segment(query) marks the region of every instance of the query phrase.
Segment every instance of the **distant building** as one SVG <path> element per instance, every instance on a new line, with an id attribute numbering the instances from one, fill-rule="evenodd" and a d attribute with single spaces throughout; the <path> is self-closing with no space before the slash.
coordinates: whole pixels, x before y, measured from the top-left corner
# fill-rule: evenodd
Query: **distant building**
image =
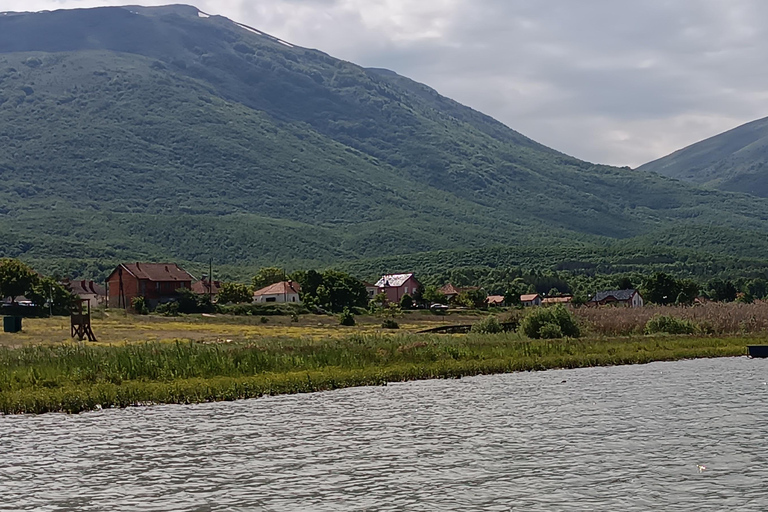
<path id="1" fill-rule="evenodd" d="M 301 288 L 299 283 L 290 280 L 276 283 L 263 288 L 254 292 L 253 297 L 253 301 L 257 303 L 301 303 L 300 294 Z"/>
<path id="2" fill-rule="evenodd" d="M 628 289 L 627 290 L 607 291 L 602 291 L 595 294 L 587 304 L 593 306 L 614 305 L 619 305 L 631 307 L 643 307 L 644 303 L 643 298 L 637 289 Z"/>
<path id="3" fill-rule="evenodd" d="M 374 284 L 367 282 L 363 282 L 364 287 L 365 286 L 368 298 L 369 301 L 375 298 L 375 297 L 378 293 L 378 287 Z"/>
<path id="4" fill-rule="evenodd" d="M 384 293 L 388 302 L 398 302 L 406 293 L 412 297 L 419 288 L 420 284 L 416 279 L 413 273 L 407 274 L 396 274 L 384 275 L 375 285 L 380 293 Z"/>
<path id="5" fill-rule="evenodd" d="M 144 297 L 151 308 L 174 299 L 177 295 L 177 290 L 185 288 L 190 290 L 194 277 L 175 263 L 143 263 L 137 262 L 120 264 L 110 275 L 106 280 L 108 306 L 114 308 L 130 308 L 134 297 Z"/>
<path id="6" fill-rule="evenodd" d="M 546 306 L 551 305 L 564 304 L 568 304 L 572 302 L 574 296 L 567 295 L 563 295 L 565 296 L 549 297 L 542 299 L 542 305 Z"/>
<path id="7" fill-rule="evenodd" d="M 488 306 L 504 306 L 505 302 L 505 297 L 502 295 L 491 295 L 486 298 L 486 302 Z"/>
<path id="8" fill-rule="evenodd" d="M 69 281 L 71 280 L 64 280 L 61 284 L 80 299 L 89 300 L 92 307 L 106 304 L 107 298 L 106 287 L 93 281 L 83 280 Z"/>
<path id="9" fill-rule="evenodd" d="M 480 289 L 477 287 L 462 287 L 464 288 L 457 287 L 450 283 L 447 283 L 437 291 L 445 296 L 448 302 L 453 303 L 460 294 L 467 292 L 474 291 Z"/>
<path id="10" fill-rule="evenodd" d="M 194 293 L 201 295 L 210 295 L 215 297 L 218 296 L 222 284 L 221 281 L 215 280 L 211 282 L 205 277 L 200 280 L 193 283 L 191 288 Z"/>
<path id="11" fill-rule="evenodd" d="M 520 300 L 523 306 L 529 307 L 532 306 L 540 306 L 542 303 L 542 297 L 538 294 L 525 294 L 520 296 Z"/>

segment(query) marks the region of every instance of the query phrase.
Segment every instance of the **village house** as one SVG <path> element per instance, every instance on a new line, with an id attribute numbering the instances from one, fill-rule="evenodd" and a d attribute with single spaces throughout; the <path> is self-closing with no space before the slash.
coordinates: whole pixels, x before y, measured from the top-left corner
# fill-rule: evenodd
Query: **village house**
<path id="1" fill-rule="evenodd" d="M 108 306 L 112 308 L 130 308 L 135 297 L 144 297 L 149 307 L 154 309 L 158 304 L 167 302 L 176 298 L 178 290 L 183 288 L 190 289 L 194 277 L 175 263 L 143 263 L 138 262 L 120 264 L 109 276 L 106 281 Z"/>
<path id="2" fill-rule="evenodd" d="M 374 299 L 375 297 L 378 293 L 378 287 L 374 284 L 364 281 L 363 280 L 363 285 L 365 286 L 368 298 L 369 301 Z"/>
<path id="3" fill-rule="evenodd" d="M 218 296 L 222 284 L 221 281 L 214 280 L 211 282 L 205 277 L 202 279 L 193 283 L 191 288 L 193 292 L 199 295 L 205 295 L 214 297 Z"/>
<path id="4" fill-rule="evenodd" d="M 453 303 L 459 295 L 465 292 L 474 291 L 480 289 L 477 287 L 462 287 L 464 288 L 457 287 L 450 283 L 447 283 L 437 291 L 445 296 L 448 302 Z"/>
<path id="5" fill-rule="evenodd" d="M 637 289 L 628 289 L 627 290 L 607 291 L 602 291 L 595 294 L 587 304 L 591 306 L 620 305 L 630 307 L 643 307 L 644 303 L 643 298 Z"/>
<path id="6" fill-rule="evenodd" d="M 542 297 L 538 294 L 525 294 L 520 296 L 520 301 L 522 305 L 527 307 L 534 306 L 540 306 L 542 303 Z"/>
<path id="7" fill-rule="evenodd" d="M 499 307 L 505 305 L 505 297 L 502 295 L 491 295 L 486 298 L 486 302 L 489 307 Z"/>
<path id="8" fill-rule="evenodd" d="M 75 280 L 77 281 L 64 280 L 61 284 L 71 292 L 83 300 L 88 300 L 91 306 L 105 305 L 107 300 L 106 287 L 92 281 L 84 280 Z"/>
<path id="9" fill-rule="evenodd" d="M 268 286 L 254 292 L 253 297 L 253 301 L 257 303 L 301 303 L 300 294 L 301 288 L 298 282 L 290 281 L 282 281 Z"/>
<path id="10" fill-rule="evenodd" d="M 560 304 L 569 304 L 573 301 L 573 296 L 567 295 L 562 295 L 564 296 L 549 297 L 542 299 L 542 305 L 547 306 L 555 305 Z"/>
<path id="11" fill-rule="evenodd" d="M 384 293 L 388 302 L 395 302 L 399 303 L 402 297 L 407 294 L 412 297 L 421 285 L 416 279 L 412 272 L 407 274 L 398 274 L 384 275 L 375 285 L 380 293 Z"/>

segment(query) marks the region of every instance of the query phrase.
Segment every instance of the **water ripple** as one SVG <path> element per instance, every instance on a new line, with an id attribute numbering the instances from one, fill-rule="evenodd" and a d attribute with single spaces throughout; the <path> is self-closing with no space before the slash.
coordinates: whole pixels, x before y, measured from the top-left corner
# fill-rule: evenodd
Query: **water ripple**
<path id="1" fill-rule="evenodd" d="M 638 366 L 556 371 L 409 383 L 225 403 L 100 411 L 76 416 L 56 415 L 0 417 L 0 510 L 69 511 L 160 511 L 513 510 L 549 511 L 726 510 L 762 511 L 768 509 L 768 467 L 762 438 L 768 424 L 768 361 L 741 358 L 660 363 Z"/>

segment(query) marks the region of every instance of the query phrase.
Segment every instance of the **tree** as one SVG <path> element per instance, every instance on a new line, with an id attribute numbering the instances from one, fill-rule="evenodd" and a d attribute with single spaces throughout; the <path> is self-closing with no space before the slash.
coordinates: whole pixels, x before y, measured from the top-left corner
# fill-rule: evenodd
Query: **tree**
<path id="1" fill-rule="evenodd" d="M 688 279 L 678 281 L 678 295 L 676 299 L 676 303 L 686 305 L 691 305 L 699 295 L 700 289 L 699 284 L 692 280 Z"/>
<path id="2" fill-rule="evenodd" d="M 657 272 L 644 282 L 643 287 L 643 296 L 646 301 L 656 304 L 665 305 L 670 304 L 675 302 L 679 293 L 679 283 L 671 276 L 662 272 Z"/>
<path id="3" fill-rule="evenodd" d="M 745 292 L 757 299 L 764 299 L 768 294 L 768 281 L 763 278 L 756 278 L 746 284 L 745 288 Z"/>
<path id="4" fill-rule="evenodd" d="M 253 301 L 253 296 L 250 289 L 246 284 L 229 282 L 222 284 L 218 296 L 218 304 L 231 304 L 248 303 Z"/>
<path id="5" fill-rule="evenodd" d="M 64 286 L 51 277 L 44 277 L 38 279 L 29 291 L 24 294 L 41 310 L 46 309 L 54 315 L 70 315 L 71 309 L 78 297 Z"/>
<path id="6" fill-rule="evenodd" d="M 24 295 L 31 292 L 34 286 L 39 280 L 38 276 L 31 268 L 20 261 L 15 259 L 0 259 L 0 297 L 10 297 L 12 305 L 15 305 L 16 297 Z"/>
<path id="7" fill-rule="evenodd" d="M 634 285 L 631 279 L 627 276 L 623 276 L 617 279 L 616 284 L 618 290 L 625 290 L 634 289 Z"/>
<path id="8" fill-rule="evenodd" d="M 436 286 L 426 286 L 422 294 L 424 301 L 430 304 L 434 303 L 443 304 L 447 304 L 447 299 L 445 295 L 440 292 Z"/>
<path id="9" fill-rule="evenodd" d="M 252 285 L 254 290 L 258 290 L 265 287 L 285 280 L 285 274 L 284 270 L 276 267 L 262 267 L 252 279 Z"/>
<path id="10" fill-rule="evenodd" d="M 414 301 L 412 297 L 408 294 L 404 294 L 401 298 L 400 303 L 400 307 L 404 310 L 408 310 L 413 308 Z"/>
<path id="11" fill-rule="evenodd" d="M 738 291 L 733 283 L 729 280 L 724 280 L 716 278 L 709 282 L 708 286 L 710 299 L 711 298 L 716 301 L 727 302 L 732 302 L 736 300 Z"/>

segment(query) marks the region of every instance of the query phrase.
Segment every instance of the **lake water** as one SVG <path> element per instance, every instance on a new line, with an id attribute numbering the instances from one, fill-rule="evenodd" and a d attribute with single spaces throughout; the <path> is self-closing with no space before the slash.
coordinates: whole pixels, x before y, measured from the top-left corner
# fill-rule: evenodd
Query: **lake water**
<path id="1" fill-rule="evenodd" d="M 73 416 L 59 414 L 0 417 L 0 510 L 97 511 L 483 510 L 610 511 L 659 510 L 768 510 L 768 361 L 736 358 L 476 377 L 457 380 L 426 381 L 225 403 L 108 410 Z"/>

